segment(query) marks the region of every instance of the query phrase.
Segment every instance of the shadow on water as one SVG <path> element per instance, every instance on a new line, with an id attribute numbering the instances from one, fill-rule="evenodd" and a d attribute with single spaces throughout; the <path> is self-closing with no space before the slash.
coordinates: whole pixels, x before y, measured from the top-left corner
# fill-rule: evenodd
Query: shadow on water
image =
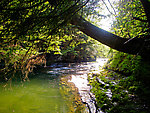
<path id="1" fill-rule="evenodd" d="M 48 113 L 68 113 L 75 112 L 79 113 L 83 110 L 81 103 L 79 95 L 77 91 L 77 88 L 73 88 L 73 83 L 72 85 L 67 83 L 68 82 L 63 82 L 66 80 L 62 80 L 58 74 L 52 74 L 46 73 L 47 68 L 46 70 L 41 71 L 43 72 L 41 73 L 36 74 L 36 76 L 31 78 L 30 81 L 26 82 L 22 82 L 13 81 L 13 83 L 6 85 L 1 83 L 0 86 L 0 113 Z M 60 80 L 60 78 L 61 79 L 61 83 Z"/>
<path id="2" fill-rule="evenodd" d="M 54 79 L 42 79 L 37 77 L 37 78 L 32 79 L 28 82 L 23 83 L 19 83 L 17 82 L 12 84 L 11 89 L 9 85 L 4 88 L 1 87 L 0 92 L 0 113 L 13 113 L 11 112 L 20 113 L 58 113 L 56 112 L 61 113 L 59 112 L 67 113 L 68 111 L 65 100 L 62 97 L 60 93 L 58 80 Z"/>
<path id="3" fill-rule="evenodd" d="M 54 64 L 49 66 L 42 70 L 38 70 L 35 74 L 30 77 L 30 81 L 25 82 L 15 81 L 11 83 L 11 87 L 10 88 L 10 84 L 6 85 L 4 83 L 0 83 L 0 113 L 53 113 L 87 113 L 88 111 L 85 106 L 81 101 L 82 99 L 83 101 L 83 95 L 81 95 L 82 92 L 85 96 L 86 95 L 87 89 L 80 89 L 76 84 L 73 79 L 74 78 L 79 79 L 77 78 L 82 78 L 87 81 L 86 76 L 89 71 L 90 73 L 90 68 L 91 68 L 97 65 L 96 64 L 90 63 L 77 64 L 73 63 L 72 64 L 66 63 L 62 63 L 64 64 L 58 63 L 60 64 Z M 87 86 L 87 84 L 81 82 L 81 87 L 83 83 Z"/>

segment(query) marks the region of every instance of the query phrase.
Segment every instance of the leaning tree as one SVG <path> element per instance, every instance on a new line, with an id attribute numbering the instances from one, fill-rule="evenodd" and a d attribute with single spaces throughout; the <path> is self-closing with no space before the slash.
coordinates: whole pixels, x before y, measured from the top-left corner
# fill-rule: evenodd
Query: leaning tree
<path id="1" fill-rule="evenodd" d="M 117 35 L 111 33 L 96 26 L 89 22 L 85 19 L 79 15 L 76 15 L 72 18 L 71 23 L 71 24 L 76 25 L 78 29 L 82 31 L 84 33 L 91 37 L 108 46 L 116 50 L 127 53 L 132 54 L 136 54 L 140 55 L 144 58 L 149 58 L 150 56 L 150 47 L 149 49 L 150 41 L 149 43 L 150 36 L 149 32 L 150 32 L 149 28 L 150 26 L 150 16 L 149 11 L 150 13 L 150 6 L 149 8 L 150 2 L 147 0 L 141 0 L 143 7 L 139 7 L 144 11 L 145 11 L 145 15 L 141 15 L 144 16 L 141 18 L 147 17 L 146 20 L 141 19 L 137 17 L 133 17 L 133 19 L 141 21 L 147 23 L 146 30 L 141 32 L 143 32 L 142 36 L 141 34 L 137 34 L 137 36 L 133 37 L 121 37 Z"/>
<path id="2" fill-rule="evenodd" d="M 37 1 L 29 0 L 22 1 L 14 0 L 13 1 L 7 0 L 3 0 L 0 2 L 1 16 L 1 46 L 9 43 L 13 41 L 18 42 L 19 40 L 21 45 L 22 44 L 24 40 L 29 42 L 33 42 L 36 40 L 41 42 L 42 44 L 46 39 L 46 42 L 48 37 L 53 35 L 59 33 L 60 29 L 64 27 L 68 23 L 70 23 L 77 26 L 77 28 L 87 35 L 116 50 L 132 54 L 136 54 L 138 53 L 143 56 L 147 56 L 149 52 L 149 48 L 147 44 L 150 42 L 144 39 L 149 39 L 149 34 L 139 37 L 140 36 L 134 37 L 133 36 L 130 40 L 116 35 L 97 27 L 92 24 L 84 19 L 84 18 L 80 16 L 82 13 L 86 13 L 87 12 L 82 12 L 83 7 L 86 7 L 87 9 L 93 5 L 98 3 L 98 1 L 96 0 L 95 1 L 87 0 L 79 1 L 81 0 L 54 0 L 56 1 L 48 0 L 41 0 Z M 140 7 L 145 11 L 145 15 L 148 19 L 144 21 L 149 24 L 150 22 L 150 13 L 149 15 L 150 7 L 149 9 L 150 2 L 147 0 L 141 0 L 143 7 Z M 38 38 L 42 36 L 42 39 Z M 147 32 L 149 32 L 148 29 Z"/>
<path id="3" fill-rule="evenodd" d="M 142 18 L 134 17 L 134 19 L 143 21 L 147 23 L 147 27 L 143 34 L 128 38 L 119 36 L 106 31 L 102 29 L 97 27 L 90 22 L 85 19 L 86 15 L 95 14 L 102 16 L 97 13 L 95 9 L 99 1 L 100 0 L 40 0 L 1 0 L 0 3 L 0 58 L 1 62 L 5 62 L 5 65 L 2 70 L 9 70 L 11 66 L 13 69 L 27 67 L 23 70 L 31 70 L 29 65 L 27 65 L 27 62 L 32 64 L 31 60 L 33 56 L 35 56 L 41 53 L 45 53 L 49 51 L 59 51 L 59 44 L 64 38 L 66 34 L 66 30 L 69 30 L 67 26 L 75 27 L 87 35 L 116 50 L 131 54 L 136 54 L 140 55 L 145 59 L 149 59 L 150 55 L 149 40 L 150 13 L 150 4 L 149 0 L 140 0 L 142 7 L 140 7 L 145 13 L 144 17 L 146 17 L 146 21 L 141 19 Z M 33 68 L 33 66 L 30 67 Z"/>

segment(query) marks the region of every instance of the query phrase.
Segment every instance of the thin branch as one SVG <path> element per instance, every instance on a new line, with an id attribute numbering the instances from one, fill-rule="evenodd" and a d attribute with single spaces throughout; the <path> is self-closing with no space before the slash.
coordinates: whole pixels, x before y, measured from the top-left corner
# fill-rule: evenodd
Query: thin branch
<path id="1" fill-rule="evenodd" d="M 88 0 L 85 2 L 86 3 L 81 6 L 80 7 L 79 9 L 74 12 L 74 13 L 61 23 L 52 30 L 47 37 L 48 37 L 54 33 L 52 32 L 55 32 L 60 26 L 64 24 L 69 20 L 70 20 L 71 16 L 75 15 L 76 11 L 77 12 L 86 5 L 89 1 L 90 0 Z M 71 7 L 66 10 L 66 11 L 70 9 L 72 6 Z M 76 3 L 73 5 L 74 6 Z M 64 13 L 64 12 L 63 11 L 63 13 Z"/>
<path id="2" fill-rule="evenodd" d="M 113 6 L 110 1 L 111 0 L 108 0 L 109 3 L 113 10 L 116 16 L 116 14 L 117 14 Z"/>
<path id="3" fill-rule="evenodd" d="M 114 15 L 109 9 L 107 5 L 104 1 L 105 0 L 102 0 L 102 1 L 106 7 L 107 9 L 110 13 L 110 14 Z"/>

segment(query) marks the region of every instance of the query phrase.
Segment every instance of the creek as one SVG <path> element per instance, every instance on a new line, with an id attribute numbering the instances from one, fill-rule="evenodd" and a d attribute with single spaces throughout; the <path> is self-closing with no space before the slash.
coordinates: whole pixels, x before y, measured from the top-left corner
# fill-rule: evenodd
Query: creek
<path id="1" fill-rule="evenodd" d="M 92 93 L 90 93 L 90 87 L 87 79 L 88 75 L 88 73 L 98 73 L 100 68 L 98 67 L 102 67 L 107 60 L 107 59 L 98 58 L 96 62 L 71 63 L 55 63 L 49 66 L 48 66 L 43 70 L 38 73 L 35 73 L 34 77 L 30 77 L 30 81 L 24 82 L 16 81 L 8 84 L 0 83 L 0 113 L 68 113 L 77 112 L 87 113 L 91 112 L 93 113 L 95 112 L 95 108 L 94 103 L 91 98 Z"/>

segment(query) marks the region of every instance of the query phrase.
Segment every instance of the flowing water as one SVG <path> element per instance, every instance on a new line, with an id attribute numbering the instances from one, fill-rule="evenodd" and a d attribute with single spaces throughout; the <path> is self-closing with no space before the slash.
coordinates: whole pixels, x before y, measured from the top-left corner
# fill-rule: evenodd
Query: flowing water
<path id="1" fill-rule="evenodd" d="M 92 107 L 92 103 L 90 103 L 90 87 L 87 80 L 87 74 L 92 71 L 91 70 L 95 71 L 99 69 L 99 66 L 103 66 L 103 64 L 108 60 L 106 59 L 100 59 L 96 61 L 98 62 L 86 62 L 77 64 L 75 63 L 56 63 L 52 65 L 46 67 L 42 72 L 38 73 L 35 74 L 34 77 L 30 78 L 30 81 L 26 82 L 19 82 L 21 81 L 6 84 L 0 83 L 0 113 L 75 113 L 73 112 L 80 113 L 88 113 L 87 105 L 82 103 L 88 103 L 88 107 L 89 106 L 92 108 L 94 113 L 94 107 Z"/>

